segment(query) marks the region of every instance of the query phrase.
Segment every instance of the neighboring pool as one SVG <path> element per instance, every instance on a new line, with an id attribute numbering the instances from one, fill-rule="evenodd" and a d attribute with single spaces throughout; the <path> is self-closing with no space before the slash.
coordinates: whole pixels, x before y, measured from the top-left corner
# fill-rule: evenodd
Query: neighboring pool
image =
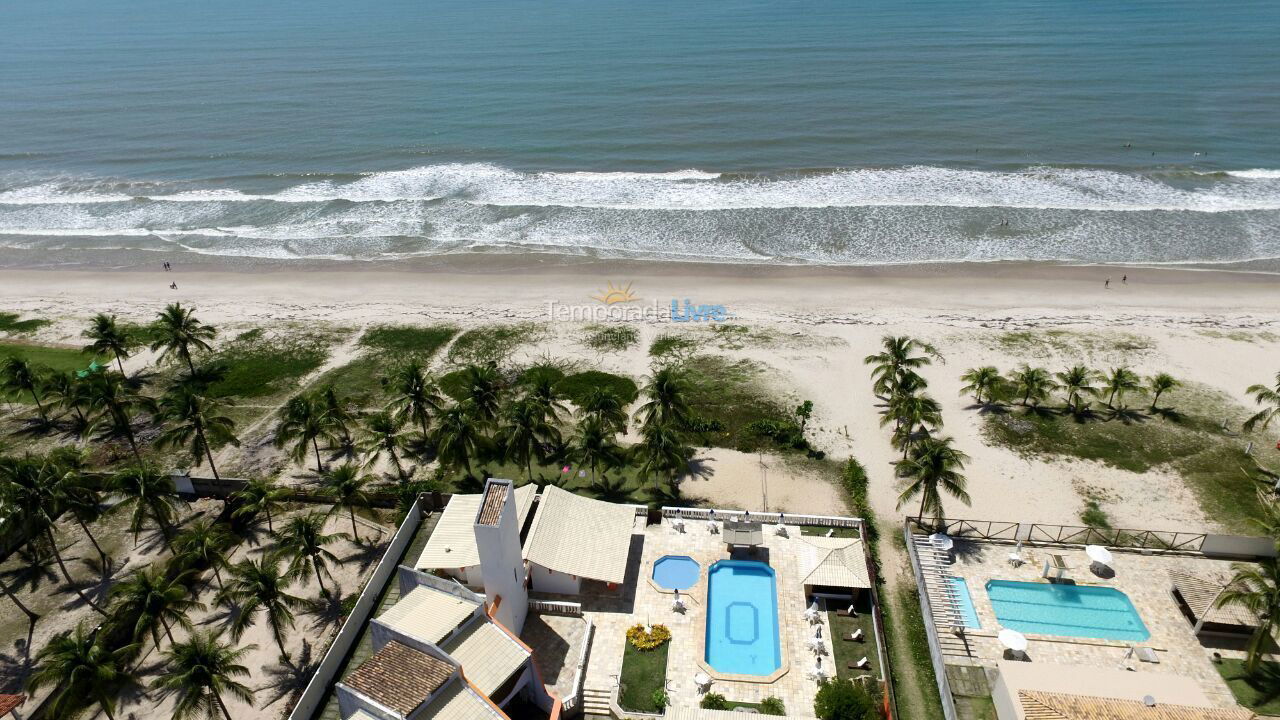
<path id="1" fill-rule="evenodd" d="M 965 579 L 961 577 L 950 577 L 949 581 L 956 596 L 958 605 L 966 628 L 971 629 L 980 629 L 981 625 Z"/>
<path id="2" fill-rule="evenodd" d="M 748 675 L 769 675 L 781 667 L 776 581 L 774 571 L 764 562 L 725 560 L 711 566 L 708 573 L 708 598 L 705 661 L 718 672 Z"/>
<path id="3" fill-rule="evenodd" d="M 698 563 L 688 556 L 664 556 L 654 561 L 653 568 L 653 579 L 661 587 L 671 590 L 686 590 L 696 584 L 699 577 L 700 567 Z"/>
<path id="4" fill-rule="evenodd" d="M 986 589 L 996 616 L 1003 626 L 1020 632 L 1123 641 L 1146 641 L 1150 634 L 1127 595 L 1113 588 L 992 580 L 987 583 Z"/>

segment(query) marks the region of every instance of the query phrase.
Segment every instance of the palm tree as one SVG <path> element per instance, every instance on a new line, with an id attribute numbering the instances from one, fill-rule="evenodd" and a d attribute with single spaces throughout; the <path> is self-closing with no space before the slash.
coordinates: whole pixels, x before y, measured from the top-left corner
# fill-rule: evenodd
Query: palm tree
<path id="1" fill-rule="evenodd" d="M 126 437 L 137 462 L 142 463 L 140 452 L 132 424 L 132 418 L 139 412 L 144 411 L 154 413 L 156 409 L 155 401 L 139 392 L 122 374 L 106 372 L 93 376 L 90 385 L 91 407 L 106 414 L 115 433 Z"/>
<path id="2" fill-rule="evenodd" d="M 1025 408 L 1032 400 L 1037 406 L 1041 400 L 1048 398 L 1055 385 L 1048 371 L 1043 368 L 1034 367 L 1024 364 L 1011 379 L 1017 393 L 1022 397 L 1021 403 Z"/>
<path id="3" fill-rule="evenodd" d="M 462 386 L 462 401 L 468 406 L 475 417 L 485 423 L 491 423 L 496 420 L 499 410 L 501 390 L 501 378 L 494 363 L 487 363 L 482 365 L 470 365 L 463 369 L 461 376 Z"/>
<path id="4" fill-rule="evenodd" d="M 526 396 L 539 404 L 543 409 L 546 421 L 550 423 L 558 423 L 567 410 L 564 404 L 565 396 L 557 387 L 557 378 L 547 372 L 535 372 L 526 382 Z"/>
<path id="5" fill-rule="evenodd" d="M 484 438 L 482 432 L 485 423 L 470 412 L 468 405 L 459 403 L 444 411 L 440 416 L 430 438 L 430 443 L 435 446 L 442 467 L 464 470 L 467 477 L 472 477 L 471 459 L 478 457 L 484 445 Z"/>
<path id="6" fill-rule="evenodd" d="M 220 712 L 224 720 L 233 720 L 221 696 L 228 694 L 248 704 L 253 703 L 253 694 L 250 689 L 233 678 L 249 676 L 249 669 L 240 663 L 244 656 L 257 647 L 252 645 L 234 649 L 220 641 L 220 634 L 196 632 L 186 641 L 172 645 L 165 655 L 163 665 L 167 671 L 154 681 L 153 687 L 162 690 L 165 695 L 178 695 L 173 720 L 187 720 L 191 718 L 213 719 Z"/>
<path id="7" fill-rule="evenodd" d="M 33 624 L 41 617 L 23 603 L 1 579 L 0 581 L 0 593 L 7 597 L 10 601 L 28 617 L 31 624 Z"/>
<path id="8" fill-rule="evenodd" d="M 966 383 L 961 389 L 961 394 L 972 393 L 976 404 L 984 403 L 984 396 L 987 402 L 991 402 L 999 388 L 1005 381 L 995 366 L 984 366 L 976 368 L 971 368 L 961 375 L 960 379 Z"/>
<path id="9" fill-rule="evenodd" d="M 399 458 L 406 448 L 406 439 L 402 430 L 402 425 L 390 412 L 382 411 L 370 415 L 365 421 L 364 436 L 358 447 L 359 452 L 366 456 L 365 467 L 371 467 L 379 461 L 384 453 L 388 455 L 394 466 L 402 484 L 406 478 Z"/>
<path id="10" fill-rule="evenodd" d="M 327 594 L 322 575 L 329 574 L 328 563 L 336 563 L 339 559 L 325 547 L 339 540 L 351 539 L 346 533 L 324 534 L 327 517 L 325 513 L 315 512 L 304 515 L 294 516 L 285 525 L 279 537 L 279 547 L 293 557 L 290 567 L 290 572 L 294 578 L 299 578 L 309 572 L 313 572 L 323 593 Z"/>
<path id="11" fill-rule="evenodd" d="M 1280 625 L 1280 558 L 1266 558 L 1253 563 L 1239 563 L 1233 565 L 1234 573 L 1232 579 L 1216 600 L 1215 607 L 1240 606 L 1258 617 L 1258 623 L 1247 645 L 1246 672 L 1251 674 L 1257 670 L 1266 643 Z"/>
<path id="12" fill-rule="evenodd" d="M 84 459 L 80 452 L 72 448 L 60 448 L 50 453 L 49 460 L 57 466 L 56 481 L 50 489 L 51 498 L 56 506 L 65 508 L 97 551 L 104 568 L 108 565 L 109 561 L 107 556 L 88 527 L 88 524 L 94 522 L 104 514 L 101 495 L 96 483 L 90 481 L 84 473 Z"/>
<path id="13" fill-rule="evenodd" d="M 172 303 L 160 312 L 153 326 L 155 337 L 150 350 L 161 351 L 161 361 L 173 356 L 184 362 L 193 375 L 196 371 L 192 358 L 192 349 L 205 350 L 211 349 L 210 341 L 216 337 L 217 331 L 214 327 L 205 325 L 194 316 L 194 308 L 184 310 L 179 303 Z"/>
<path id="14" fill-rule="evenodd" d="M 282 631 L 285 627 L 293 628 L 294 622 L 293 611 L 305 605 L 305 600 L 286 592 L 294 580 L 280 569 L 281 558 L 278 552 L 268 552 L 260 560 L 246 559 L 231 568 L 232 578 L 219 596 L 236 604 L 241 610 L 230 625 L 233 640 L 238 640 L 260 612 L 264 613 L 280 651 L 280 655 L 287 658 L 288 654 L 283 646 Z"/>
<path id="15" fill-rule="evenodd" d="M 95 640 L 80 622 L 73 632 L 65 632 L 56 636 L 37 654 L 35 668 L 28 681 L 27 690 L 33 693 L 48 686 L 55 689 L 46 709 L 51 717 L 70 717 L 89 700 L 96 703 L 110 720 L 114 720 L 115 702 L 120 687 L 133 679 L 124 662 L 126 656 L 135 649 L 132 645 L 112 650 Z"/>
<path id="16" fill-rule="evenodd" d="M 418 359 L 414 358 L 396 368 L 389 379 L 389 383 L 394 393 L 388 407 L 400 423 L 416 422 L 424 438 L 428 432 L 428 425 L 432 416 L 439 411 L 442 401 L 432 381 L 427 375 L 424 367 Z"/>
<path id="17" fill-rule="evenodd" d="M 896 394 L 890 398 L 886 412 L 881 421 L 882 426 L 893 419 L 899 437 L 904 459 L 918 429 L 925 429 L 927 434 L 928 427 L 938 428 L 943 424 L 940 405 L 928 395 L 923 393 L 914 394 Z"/>
<path id="18" fill-rule="evenodd" d="M 582 403 L 579 409 L 583 417 L 596 419 L 604 426 L 610 427 L 620 433 L 626 431 L 627 417 L 624 406 L 622 401 L 614 391 L 606 387 L 592 387 L 582 398 Z"/>
<path id="19" fill-rule="evenodd" d="M 255 517 L 260 514 L 264 514 L 267 520 L 269 532 L 274 533 L 272 520 L 274 512 L 279 510 L 288 491 L 277 486 L 272 478 L 250 478 L 242 489 L 232 493 L 231 498 L 236 502 L 236 507 L 232 512 L 232 518 Z"/>
<path id="20" fill-rule="evenodd" d="M 336 390 L 332 384 L 327 384 L 318 391 L 318 396 L 329 418 L 339 437 L 339 442 L 344 452 L 349 457 L 354 457 L 355 445 L 349 426 L 355 421 L 355 416 L 347 402 L 337 396 Z"/>
<path id="21" fill-rule="evenodd" d="M 136 642 L 149 634 L 157 647 L 161 644 L 160 629 L 173 644 L 172 625 L 177 625 L 190 631 L 193 627 L 188 615 L 192 610 L 205 610 L 205 605 L 189 595 L 185 581 L 192 571 L 187 571 L 170 578 L 164 567 L 153 566 L 138 570 L 112 588 L 111 593 L 116 600 L 116 611 L 123 617 L 136 617 L 131 639 Z"/>
<path id="22" fill-rule="evenodd" d="M 632 449 L 639 459 L 638 474 L 645 478 L 665 478 L 668 485 L 673 491 L 677 489 L 676 478 L 688 466 L 689 450 L 683 443 L 679 432 L 669 424 L 648 423 L 642 430 L 642 442 Z"/>
<path id="23" fill-rule="evenodd" d="M 178 495 L 171 477 L 148 465 L 139 465 L 127 468 L 115 474 L 109 484 L 110 491 L 122 498 L 115 507 L 116 511 L 130 513 L 130 531 L 134 534 L 135 548 L 139 533 L 149 520 L 155 522 L 165 539 L 166 544 L 170 543 L 172 530 L 179 507 L 186 504 Z"/>
<path id="24" fill-rule="evenodd" d="M 367 488 L 372 480 L 370 476 L 362 475 L 357 467 L 350 463 L 345 463 L 326 475 L 323 482 L 323 490 L 334 499 L 336 509 L 342 507 L 348 508 L 355 541 L 360 543 L 354 510 L 358 507 L 369 507 L 370 499 Z"/>
<path id="25" fill-rule="evenodd" d="M 129 357 L 134 344 L 126 331 L 118 327 L 115 315 L 108 315 L 100 313 L 92 318 L 90 327 L 83 332 L 81 336 L 92 341 L 83 348 L 83 352 L 95 356 L 108 355 L 116 360 L 121 375 L 126 374 L 121 360 Z"/>
<path id="26" fill-rule="evenodd" d="M 964 453 L 952 447 L 953 440 L 949 437 L 930 438 L 922 440 L 913 446 L 907 459 L 897 463 L 899 475 L 908 479 L 908 484 L 898 498 L 897 509 L 917 495 L 922 496 L 917 520 L 922 522 L 924 513 L 931 510 L 936 518 L 942 516 L 942 505 L 940 491 L 945 491 L 967 505 L 971 501 L 966 489 L 966 479 L 960 472 L 968 458 Z"/>
<path id="27" fill-rule="evenodd" d="M 1067 404 L 1072 413 L 1079 415 L 1087 406 L 1084 400 L 1084 396 L 1097 394 L 1097 388 L 1091 384 L 1100 377 L 1097 373 L 1083 365 L 1076 365 L 1062 372 L 1055 373 L 1059 387 L 1065 391 Z"/>
<path id="28" fill-rule="evenodd" d="M 192 523 L 188 528 L 175 537 L 174 548 L 177 553 L 197 560 L 212 568 L 220 590 L 225 587 L 219 570 L 229 564 L 227 550 L 231 543 L 230 533 L 221 525 L 207 518 L 200 518 Z"/>
<path id="29" fill-rule="evenodd" d="M 196 466 L 207 459 L 215 479 L 220 479 L 211 450 L 230 444 L 237 447 L 241 444 L 234 433 L 235 423 L 230 417 L 220 414 L 224 402 L 202 396 L 187 389 L 176 388 L 163 397 L 159 406 L 159 417 L 170 425 L 156 439 L 156 446 L 163 448 L 185 447 Z"/>
<path id="30" fill-rule="evenodd" d="M 677 428 L 685 428 L 691 413 L 687 399 L 690 389 L 690 382 L 681 370 L 673 366 L 666 366 L 661 368 L 651 376 L 642 391 L 642 395 L 648 400 L 638 409 L 636 415 L 644 426 L 671 425 Z"/>
<path id="31" fill-rule="evenodd" d="M 1125 367 L 1112 368 L 1110 375 L 1105 378 L 1106 383 L 1103 390 L 1109 393 L 1107 407 L 1115 408 L 1114 402 L 1122 402 L 1124 393 L 1131 390 L 1136 390 L 1140 388 L 1139 377 L 1129 369 Z"/>
<path id="32" fill-rule="evenodd" d="M 592 484 L 596 482 L 598 466 L 603 465 L 608 468 L 621 464 L 622 460 L 620 452 L 615 440 L 614 427 L 598 417 L 587 416 L 578 424 L 577 431 L 570 446 L 570 456 L 576 464 L 589 466 L 591 470 Z"/>
<path id="33" fill-rule="evenodd" d="M 903 375 L 907 372 L 931 364 L 933 359 L 942 360 L 942 356 L 933 345 L 905 336 L 884 336 L 882 340 L 883 351 L 864 357 L 864 364 L 872 365 L 873 390 L 879 397 L 887 397 L 895 393 Z M 924 355 L 915 355 L 918 350 Z"/>
<path id="34" fill-rule="evenodd" d="M 1166 373 L 1158 373 L 1148 379 L 1148 389 L 1153 395 L 1150 407 L 1151 412 L 1156 411 L 1157 403 L 1162 394 L 1177 387 L 1181 384 L 1178 380 Z"/>
<path id="35" fill-rule="evenodd" d="M 320 439 L 331 443 L 335 437 L 333 420 L 323 402 L 317 397 L 307 394 L 300 394 L 291 398 L 279 412 L 280 422 L 275 435 L 275 446 L 282 448 L 291 443 L 290 458 L 296 462 L 301 462 L 309 450 L 313 450 L 317 466 L 317 474 L 324 475 L 319 448 Z"/>
<path id="36" fill-rule="evenodd" d="M 13 355 L 5 358 L 0 366 L 0 381 L 4 389 L 15 394 L 25 392 L 30 394 L 38 408 L 38 412 L 42 422 L 48 422 L 47 412 L 41 400 L 41 394 L 46 384 L 44 379 L 47 374 L 46 369 L 32 364 L 23 358 Z"/>
<path id="37" fill-rule="evenodd" d="M 1276 375 L 1276 383 L 1273 389 L 1262 384 L 1256 384 L 1249 387 L 1246 392 L 1253 395 L 1257 404 L 1268 406 L 1251 417 L 1244 423 L 1243 427 L 1246 432 L 1251 432 L 1257 424 L 1261 423 L 1262 428 L 1266 429 L 1272 420 L 1280 416 L 1280 371 Z"/>
<path id="38" fill-rule="evenodd" d="M 64 373 L 53 373 L 48 377 L 45 393 L 46 398 L 51 398 L 63 408 L 72 411 L 75 415 L 78 422 L 77 431 L 83 433 L 89 430 L 90 424 L 86 412 L 91 408 L 91 399 L 89 382 L 72 371 Z"/>
<path id="39" fill-rule="evenodd" d="M 65 581 L 86 604 L 101 614 L 106 615 L 105 611 L 87 595 L 71 577 L 61 553 L 55 533 L 59 494 L 57 490 L 64 470 L 47 458 L 30 455 L 20 458 L 0 458 L 0 519 L 7 528 L 24 528 L 30 545 L 38 538 L 43 539 L 50 548 Z"/>
<path id="40" fill-rule="evenodd" d="M 556 427 L 548 422 L 546 406 L 538 399 L 531 397 L 524 397 L 510 404 L 503 413 L 503 422 L 498 429 L 499 438 L 505 448 L 506 458 L 510 461 L 515 461 L 525 466 L 528 478 L 532 482 L 532 462 L 535 457 L 541 457 L 546 446 L 559 442 L 560 434 Z"/>

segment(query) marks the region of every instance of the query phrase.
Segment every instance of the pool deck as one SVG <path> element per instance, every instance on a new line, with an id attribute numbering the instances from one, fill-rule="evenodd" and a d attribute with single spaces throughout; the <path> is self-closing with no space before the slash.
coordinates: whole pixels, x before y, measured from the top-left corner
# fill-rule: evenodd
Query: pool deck
<path id="1" fill-rule="evenodd" d="M 667 672 L 667 691 L 673 707 L 696 708 L 701 697 L 693 680 L 703 653 L 707 569 L 717 561 L 731 558 L 721 535 L 709 533 L 705 521 L 685 521 L 686 532 L 680 534 L 668 520 L 646 527 L 643 518 L 636 518 L 626 584 L 616 593 L 590 582 L 585 584 L 583 595 L 571 598 L 535 594 L 538 598 L 576 600 L 596 627 L 586 671 L 585 688 L 608 691 L 615 688 L 621 668 L 626 629 L 638 623 L 666 624 L 672 633 Z M 804 645 L 815 629 L 803 617 L 806 606 L 802 570 L 813 567 L 827 551 L 804 541 L 797 526 L 787 526 L 789 537 L 777 536 L 774 525 L 765 525 L 765 545 L 753 553 L 735 553 L 734 559 L 766 560 L 776 574 L 782 661 L 789 670 L 771 682 L 716 680 L 710 689 L 733 701 L 756 702 L 771 696 L 780 698 L 791 713 L 811 714 L 818 684 L 808 676 L 815 664 L 814 652 Z M 681 614 L 672 609 L 673 595 L 650 581 L 653 561 L 667 555 L 691 556 L 700 566 L 699 583 L 680 596 L 686 600 L 687 610 Z M 824 667 L 834 671 L 831 649 L 831 632 L 825 614 L 821 614 L 825 646 Z M 874 638 L 865 644 L 867 655 L 876 654 Z"/>
<path id="2" fill-rule="evenodd" d="M 947 665 L 993 667 L 1007 652 L 995 637 L 1001 628 L 984 587 L 989 580 L 1047 582 L 1040 577 L 1048 554 L 1063 555 L 1068 565 L 1067 578 L 1078 585 L 1113 588 L 1127 594 L 1152 637 L 1140 643 L 1028 634 L 1030 662 L 1112 668 L 1130 667 L 1142 671 L 1183 675 L 1196 681 L 1213 703 L 1223 707 L 1236 707 L 1235 699 L 1210 659 L 1215 650 L 1225 657 L 1245 657 L 1242 649 L 1216 647 L 1223 642 L 1215 639 L 1198 640 L 1192 633 L 1192 626 L 1173 598 L 1169 570 L 1180 570 L 1203 577 L 1230 578 L 1231 562 L 1196 556 L 1113 551 L 1112 573 L 1096 574 L 1082 548 L 1024 546 L 1021 555 L 1027 562 L 1016 568 L 1007 561 L 1015 546 L 999 542 L 956 540 L 948 574 L 964 578 L 983 629 L 966 631 L 963 638 L 954 635 L 949 627 L 935 623 Z M 1125 657 L 1131 644 L 1155 649 L 1160 661 L 1156 665 Z"/>

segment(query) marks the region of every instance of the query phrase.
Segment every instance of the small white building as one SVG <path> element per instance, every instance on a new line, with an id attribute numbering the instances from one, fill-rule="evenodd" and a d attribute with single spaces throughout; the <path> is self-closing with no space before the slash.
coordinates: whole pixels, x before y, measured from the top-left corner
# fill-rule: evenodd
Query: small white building
<path id="1" fill-rule="evenodd" d="M 468 587 L 477 590 L 484 586 L 480 565 L 481 559 L 475 532 L 475 520 L 485 495 L 481 494 L 454 494 L 438 521 L 427 543 L 414 564 L 416 569 L 440 574 L 455 578 Z M 514 493 L 517 530 L 523 529 L 533 506 L 538 486 L 530 484 L 516 489 Z"/>
<path id="2" fill-rule="evenodd" d="M 524 556 L 529 562 L 528 572 L 535 592 L 574 595 L 581 593 L 583 579 L 602 582 L 611 590 L 615 590 L 625 582 L 636 522 L 636 507 L 587 498 L 554 486 L 547 486 L 542 493 L 534 520 L 524 545 Z"/>

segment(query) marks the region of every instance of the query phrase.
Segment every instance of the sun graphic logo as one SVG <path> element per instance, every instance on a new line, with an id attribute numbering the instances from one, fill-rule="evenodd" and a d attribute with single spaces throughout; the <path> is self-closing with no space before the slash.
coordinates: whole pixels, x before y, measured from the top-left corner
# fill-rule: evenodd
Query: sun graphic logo
<path id="1" fill-rule="evenodd" d="M 593 295 L 592 298 L 606 305 L 613 305 L 619 303 L 629 302 L 639 298 L 632 290 L 633 283 L 628 283 L 624 286 L 616 286 L 610 281 L 606 289 L 601 291 L 599 295 Z"/>

